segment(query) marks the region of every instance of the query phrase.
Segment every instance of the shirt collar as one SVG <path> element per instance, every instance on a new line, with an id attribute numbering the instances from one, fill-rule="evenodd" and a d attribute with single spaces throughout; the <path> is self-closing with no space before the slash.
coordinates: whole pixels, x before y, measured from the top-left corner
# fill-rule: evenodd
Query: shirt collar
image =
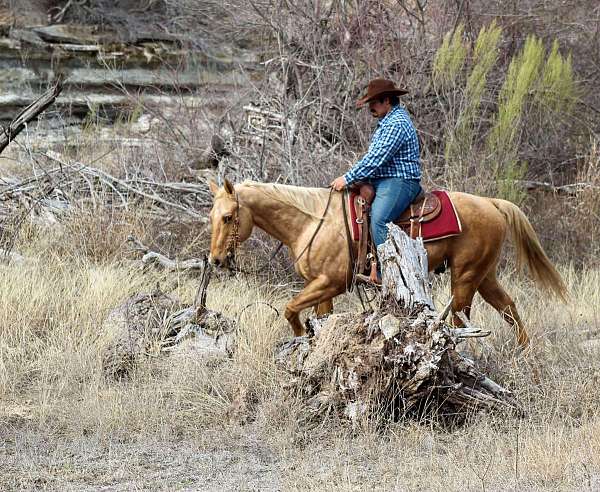
<path id="1" fill-rule="evenodd" d="M 391 110 L 381 119 L 378 122 L 378 127 L 385 123 L 400 107 L 400 105 L 398 104 L 394 106 L 393 106 Z"/>

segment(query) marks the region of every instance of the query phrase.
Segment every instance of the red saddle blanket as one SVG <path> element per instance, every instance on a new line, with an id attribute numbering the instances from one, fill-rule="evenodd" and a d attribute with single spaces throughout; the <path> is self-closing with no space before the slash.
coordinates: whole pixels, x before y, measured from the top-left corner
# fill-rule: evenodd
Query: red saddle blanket
<path id="1" fill-rule="evenodd" d="M 421 223 L 419 236 L 422 237 L 424 242 L 437 240 L 457 235 L 462 232 L 462 228 L 460 220 L 451 199 L 446 191 L 440 190 L 433 190 L 432 193 L 436 195 L 440 200 L 441 204 L 441 212 L 436 218 L 430 221 Z M 358 196 L 354 191 L 348 194 L 353 241 L 359 241 L 363 230 L 357 222 L 356 200 Z M 404 230 L 409 233 L 408 229 Z"/>

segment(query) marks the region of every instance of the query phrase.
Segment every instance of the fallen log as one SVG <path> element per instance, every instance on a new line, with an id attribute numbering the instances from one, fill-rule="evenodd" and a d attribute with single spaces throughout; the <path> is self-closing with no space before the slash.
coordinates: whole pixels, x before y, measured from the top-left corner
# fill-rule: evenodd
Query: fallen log
<path id="1" fill-rule="evenodd" d="M 151 251 L 149 247 L 146 246 L 133 236 L 129 235 L 126 241 L 131 244 L 134 251 L 141 252 L 143 255 L 141 260 L 144 267 L 145 268 L 152 266 L 159 267 L 168 271 L 187 271 L 191 270 L 196 271 L 201 271 L 203 276 L 206 269 L 205 260 L 203 259 L 194 258 L 185 260 L 173 260 L 162 254 L 155 251 Z"/>
<path id="2" fill-rule="evenodd" d="M 519 185 L 528 191 L 540 191 L 555 194 L 569 196 L 576 196 L 583 191 L 590 190 L 599 190 L 600 187 L 592 183 L 584 182 L 580 182 L 561 185 L 554 185 L 553 183 L 530 180 L 514 180 L 515 184 Z"/>
<path id="3" fill-rule="evenodd" d="M 412 240 L 396 226 L 391 225 L 388 240 L 379 249 L 383 273 L 382 278 L 383 286 L 379 306 L 373 313 L 345 313 L 309 320 L 311 335 L 295 338 L 281 346 L 276 355 L 277 363 L 294 376 L 289 387 L 304 397 L 308 411 L 306 419 L 321 419 L 330 412 L 355 420 L 364 416 L 397 419 L 407 417 L 461 420 L 479 409 L 503 408 L 521 412 L 520 408 L 512 393 L 478 371 L 475 363 L 457 352 L 457 345 L 462 339 L 489 335 L 467 321 L 464 327 L 453 327 L 444 321 L 450 311 L 450 304 L 439 314 L 433 306 L 428 279 L 427 259 L 421 239 Z"/>

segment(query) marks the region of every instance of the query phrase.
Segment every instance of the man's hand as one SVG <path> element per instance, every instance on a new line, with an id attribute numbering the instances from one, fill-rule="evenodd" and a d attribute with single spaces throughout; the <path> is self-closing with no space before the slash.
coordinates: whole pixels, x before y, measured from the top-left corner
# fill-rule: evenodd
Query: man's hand
<path id="1" fill-rule="evenodd" d="M 340 191 L 345 188 L 346 184 L 346 180 L 345 180 L 344 176 L 339 176 L 331 182 L 330 186 L 336 191 Z"/>

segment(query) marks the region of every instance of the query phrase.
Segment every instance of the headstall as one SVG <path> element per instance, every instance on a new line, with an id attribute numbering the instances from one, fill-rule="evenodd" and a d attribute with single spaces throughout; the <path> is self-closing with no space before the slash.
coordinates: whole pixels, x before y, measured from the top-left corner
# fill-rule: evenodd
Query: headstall
<path id="1" fill-rule="evenodd" d="M 232 227 L 228 238 L 227 247 L 227 257 L 233 260 L 235 256 L 235 252 L 239 246 L 240 242 L 240 236 L 239 232 L 240 226 L 239 213 L 240 209 L 239 200 L 237 194 L 235 194 L 236 204 L 235 214 L 233 220 Z"/>

